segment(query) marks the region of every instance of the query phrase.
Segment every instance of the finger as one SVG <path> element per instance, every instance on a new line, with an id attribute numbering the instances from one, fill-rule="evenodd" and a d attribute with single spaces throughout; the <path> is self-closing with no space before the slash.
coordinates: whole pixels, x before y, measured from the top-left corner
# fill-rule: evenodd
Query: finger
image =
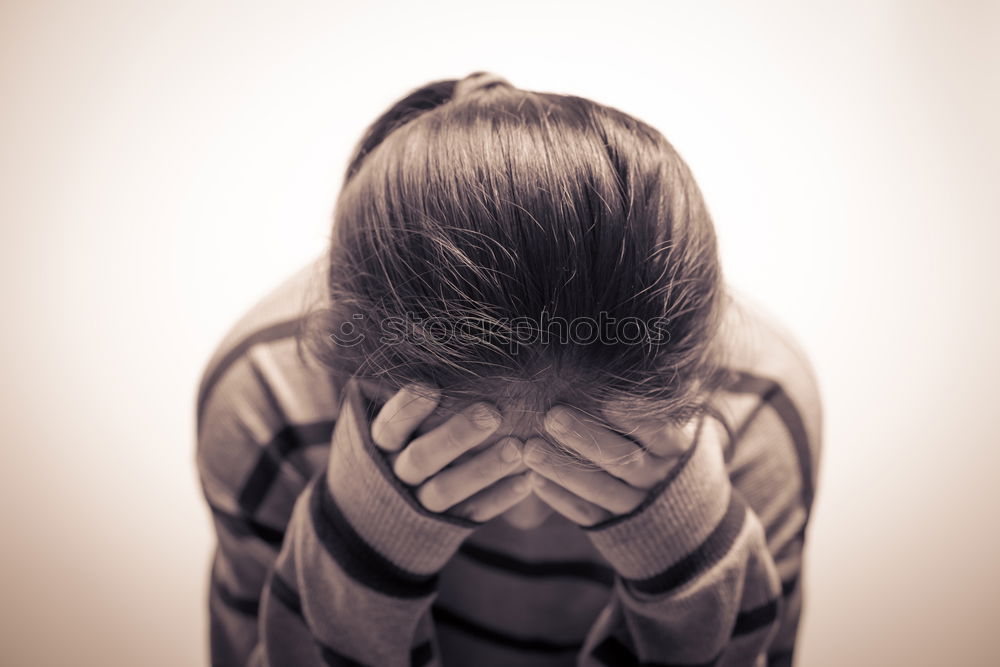
<path id="1" fill-rule="evenodd" d="M 631 486 L 603 470 L 585 469 L 567 465 L 559 460 L 549 444 L 539 438 L 532 438 L 525 443 L 523 459 L 527 466 L 545 478 L 562 486 L 571 492 L 615 514 L 626 514 L 640 505 L 646 494 L 641 490 Z"/>
<path id="2" fill-rule="evenodd" d="M 358 383 L 364 395 L 370 399 L 379 401 L 380 403 L 384 403 L 390 399 L 396 392 L 392 388 L 392 387 L 383 381 L 358 378 Z"/>
<path id="3" fill-rule="evenodd" d="M 440 395 L 436 388 L 413 385 L 406 385 L 389 399 L 372 422 L 371 433 L 373 442 L 382 449 L 389 451 L 397 451 L 407 442 L 413 432 L 425 418 L 433 412 L 438 403 Z"/>
<path id="4" fill-rule="evenodd" d="M 394 465 L 394 473 L 404 482 L 413 485 L 422 483 L 464 452 L 482 443 L 497 429 L 501 422 L 501 416 L 496 409 L 485 403 L 476 403 L 455 415 L 433 430 L 413 439 L 400 454 Z"/>
<path id="5" fill-rule="evenodd" d="M 504 478 L 450 509 L 448 513 L 478 522 L 486 522 L 507 511 L 520 502 L 531 493 L 532 487 L 526 477 L 527 473 L 516 475 Z"/>
<path id="6" fill-rule="evenodd" d="M 417 498 L 425 508 L 433 512 L 442 512 L 465 500 L 506 476 L 516 471 L 522 465 L 520 448 L 522 443 L 515 438 L 508 437 L 500 440 L 463 463 L 447 468 L 430 478 L 420 486 L 416 493 Z"/>
<path id="7" fill-rule="evenodd" d="M 660 421 L 637 421 L 611 411 L 605 411 L 604 415 L 610 424 L 621 433 L 633 439 L 654 454 L 660 457 L 670 459 L 679 457 L 688 449 L 693 442 L 699 419 L 692 419 L 682 425 L 671 424 Z"/>
<path id="8" fill-rule="evenodd" d="M 570 492 L 563 487 L 548 480 L 536 472 L 528 472 L 528 478 L 532 486 L 533 492 L 537 495 L 557 512 L 577 524 L 583 526 L 592 526 L 613 516 L 610 512 Z"/>
<path id="9" fill-rule="evenodd" d="M 373 418 L 384 405 L 397 391 L 383 381 L 371 380 L 357 378 L 357 382 L 361 390 L 361 394 L 370 408 L 374 408 L 370 418 Z"/>
<path id="10" fill-rule="evenodd" d="M 653 455 L 634 442 L 602 425 L 595 420 L 567 406 L 554 406 L 546 415 L 544 422 L 546 430 L 558 442 L 596 464 L 612 475 L 638 488 L 648 489 L 664 478 L 675 462 Z"/>

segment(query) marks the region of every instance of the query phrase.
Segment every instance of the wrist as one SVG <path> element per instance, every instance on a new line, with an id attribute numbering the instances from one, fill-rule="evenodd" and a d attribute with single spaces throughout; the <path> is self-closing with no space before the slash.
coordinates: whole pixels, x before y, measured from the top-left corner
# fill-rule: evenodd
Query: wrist
<path id="1" fill-rule="evenodd" d="M 430 512 L 422 507 L 407 488 L 395 477 L 387 461 L 372 442 L 360 392 L 356 382 L 352 381 L 345 386 L 341 408 L 332 437 L 324 489 L 329 496 L 329 500 L 363 542 L 399 568 L 417 574 L 430 574 L 439 571 L 478 524 L 465 519 Z"/>

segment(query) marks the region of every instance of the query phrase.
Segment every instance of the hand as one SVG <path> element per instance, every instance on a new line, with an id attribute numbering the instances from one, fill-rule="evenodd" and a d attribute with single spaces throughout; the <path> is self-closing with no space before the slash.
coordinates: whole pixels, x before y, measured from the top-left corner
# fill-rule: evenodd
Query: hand
<path id="1" fill-rule="evenodd" d="M 407 386 L 391 396 L 372 421 L 371 434 L 373 443 L 386 453 L 395 475 L 405 484 L 411 486 L 418 501 L 429 511 L 463 517 L 478 522 L 485 522 L 508 510 L 532 492 L 525 474 L 512 474 L 524 470 L 521 458 L 522 442 L 512 437 L 501 438 L 491 445 L 481 447 L 499 427 L 502 419 L 498 409 L 486 403 L 476 403 L 432 428 L 428 428 L 428 419 L 439 405 L 440 394 L 435 390 Z"/>
<path id="2" fill-rule="evenodd" d="M 535 494 L 544 500 L 556 511 L 577 524 L 589 526 L 635 510 L 649 496 L 649 491 L 667 476 L 693 441 L 697 423 L 692 421 L 679 430 L 647 425 L 621 429 L 637 440 L 639 444 L 569 406 L 556 406 L 545 415 L 545 428 L 550 437 L 570 451 L 597 466 L 582 466 L 553 451 L 552 446 L 542 438 L 531 438 L 524 444 L 523 459 L 532 472 L 528 474 Z"/>

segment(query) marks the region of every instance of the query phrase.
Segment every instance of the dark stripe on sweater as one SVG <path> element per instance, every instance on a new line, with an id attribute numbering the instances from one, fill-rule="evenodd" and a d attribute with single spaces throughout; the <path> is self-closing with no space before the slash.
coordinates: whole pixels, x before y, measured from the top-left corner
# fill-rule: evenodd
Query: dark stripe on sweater
<path id="1" fill-rule="evenodd" d="M 581 642 L 565 643 L 558 643 L 543 639 L 517 637 L 483 625 L 438 604 L 432 606 L 432 614 L 435 621 L 453 628 L 465 634 L 487 642 L 517 651 L 541 653 L 562 653 L 579 651 L 582 646 Z"/>
<path id="2" fill-rule="evenodd" d="M 358 662 L 336 651 L 328 646 L 320 645 L 320 651 L 325 663 L 331 667 L 366 667 L 364 663 Z M 424 667 L 434 658 L 433 647 L 429 640 L 413 648 L 410 655 L 410 663 L 411 667 Z"/>
<path id="3" fill-rule="evenodd" d="M 736 380 L 728 387 L 728 391 L 735 393 L 754 394 L 760 397 L 760 400 L 747 415 L 728 443 L 730 451 L 726 455 L 727 460 L 731 459 L 732 452 L 749 427 L 753 424 L 756 417 L 767 404 L 778 388 L 778 384 L 773 380 L 753 375 L 744 371 L 733 371 Z"/>
<path id="4" fill-rule="evenodd" d="M 592 652 L 593 657 L 609 667 L 712 667 L 718 663 L 719 657 L 714 658 L 706 662 L 698 663 L 670 663 L 639 661 L 630 648 L 613 635 L 605 638 Z"/>
<path id="5" fill-rule="evenodd" d="M 239 537 L 254 537 L 274 547 L 280 547 L 284 538 L 283 530 L 272 528 L 252 519 L 227 513 L 211 505 L 211 510 L 216 520 L 230 533 Z"/>
<path id="6" fill-rule="evenodd" d="M 734 441 L 738 441 L 763 406 L 768 403 L 776 412 L 792 438 L 799 463 L 804 508 L 808 516 L 811 512 L 814 493 L 812 455 L 803 418 L 784 388 L 775 380 L 759 376 L 743 371 L 737 371 L 737 379 L 728 389 L 737 393 L 754 393 L 761 396 L 761 402 L 748 417 L 736 434 Z"/>
<path id="7" fill-rule="evenodd" d="M 767 659 L 767 667 L 792 667 L 793 663 L 793 652 L 789 650 L 784 651 L 772 654 L 768 654 Z"/>
<path id="8" fill-rule="evenodd" d="M 428 640 L 412 649 L 410 659 L 411 667 L 423 667 L 432 661 L 434 654 L 432 642 Z"/>
<path id="9" fill-rule="evenodd" d="M 732 634 L 734 637 L 751 633 L 757 630 L 772 624 L 777 618 L 779 606 L 779 600 L 775 599 L 756 608 L 744 611 L 740 611 L 737 616 L 734 628 Z"/>
<path id="10" fill-rule="evenodd" d="M 366 667 L 365 664 L 354 660 L 348 657 L 328 646 L 320 644 L 319 646 L 321 655 L 326 665 L 330 667 Z"/>
<path id="11" fill-rule="evenodd" d="M 302 616 L 301 600 L 299 594 L 285 580 L 275 572 L 271 575 L 270 590 L 272 596 L 297 615 Z"/>
<path id="12" fill-rule="evenodd" d="M 386 595 L 404 598 L 416 598 L 431 595 L 436 589 L 438 575 L 422 575 L 405 570 L 388 559 L 364 541 L 347 520 L 329 491 L 326 474 L 315 477 L 310 489 L 310 514 L 314 529 L 320 542 L 345 573 L 358 583 Z"/>
<path id="13" fill-rule="evenodd" d="M 799 508 L 798 503 L 789 503 L 783 508 L 779 512 L 765 529 L 765 538 L 768 543 L 772 542 L 778 532 L 786 528 L 786 521 L 796 513 Z"/>
<path id="14" fill-rule="evenodd" d="M 727 391 L 735 393 L 750 393 L 764 396 L 776 384 L 774 380 L 760 376 L 741 370 L 732 370 L 731 374 L 733 378 L 731 383 L 726 387 Z"/>
<path id="15" fill-rule="evenodd" d="M 236 611 L 241 614 L 252 617 L 257 616 L 259 609 L 259 600 L 256 598 L 245 598 L 237 596 L 230 591 L 221 581 L 214 577 L 213 572 L 212 586 L 221 602 L 231 609 Z"/>
<path id="16" fill-rule="evenodd" d="M 646 579 L 627 579 L 626 584 L 634 590 L 648 594 L 661 594 L 672 590 L 689 581 L 714 565 L 729 551 L 742 528 L 746 517 L 747 507 L 734 489 L 730 496 L 730 500 L 726 512 L 713 530 L 699 546 L 679 561 L 662 572 Z"/>
<path id="17" fill-rule="evenodd" d="M 814 492 L 812 465 L 812 456 L 803 419 L 793 402 L 780 386 L 769 402 L 777 412 L 792 437 L 797 452 L 803 487 L 803 500 L 807 516 L 811 514 Z"/>
<path id="18" fill-rule="evenodd" d="M 793 592 L 794 592 L 798 583 L 799 579 L 798 574 L 787 581 L 782 582 L 782 595 L 787 598 Z"/>
<path id="19" fill-rule="evenodd" d="M 197 408 L 197 422 L 200 426 L 205 406 L 211 393 L 226 371 L 253 346 L 262 343 L 271 342 L 291 337 L 296 334 L 301 318 L 296 318 L 279 322 L 257 330 L 249 334 L 233 346 L 229 350 L 205 375 L 198 393 Z"/>
<path id="20" fill-rule="evenodd" d="M 459 553 L 473 561 L 500 571 L 533 578 L 571 578 L 582 579 L 610 587 L 614 582 L 615 573 L 612 569 L 599 563 L 588 561 L 525 561 L 504 553 L 466 542 L 459 549 Z"/>
<path id="21" fill-rule="evenodd" d="M 751 610 L 741 611 L 737 616 L 731 636 L 736 637 L 748 634 L 770 625 L 778 619 L 779 600 L 773 600 Z M 628 647 L 614 636 L 609 636 L 593 650 L 593 656 L 606 665 L 662 665 L 666 663 L 656 663 L 640 662 Z M 704 665 L 713 665 L 718 662 L 719 656 L 707 662 L 697 664 Z M 794 588 L 794 579 L 791 584 Z"/>
<path id="22" fill-rule="evenodd" d="M 253 515 L 263 502 L 279 474 L 282 465 L 293 451 L 308 446 L 329 443 L 335 423 L 332 419 L 307 424 L 283 427 L 261 451 L 238 497 L 238 502 L 242 510 L 249 515 Z M 301 476 L 307 480 L 310 475 L 309 471 L 297 468 Z"/>
<path id="23" fill-rule="evenodd" d="M 275 571 L 271 576 L 270 588 L 272 596 L 305 621 L 302 610 L 301 599 L 298 593 L 280 576 Z M 423 667 L 433 659 L 433 647 L 430 641 L 426 641 L 412 649 L 410 663 L 412 667 Z M 318 643 L 322 655 L 327 664 L 336 665 L 357 665 L 362 664 L 347 657 L 326 645 Z"/>
<path id="24" fill-rule="evenodd" d="M 289 453 L 303 445 L 295 430 L 288 426 L 288 420 L 280 403 L 254 359 L 248 358 L 250 371 L 257 383 L 275 423 L 285 424 L 262 450 L 238 497 L 238 502 L 243 512 L 252 517 L 264 499 L 280 471 L 281 465 Z M 309 475 L 308 471 L 301 468 L 296 468 L 302 478 L 307 479 Z"/>
<path id="25" fill-rule="evenodd" d="M 592 651 L 592 656 L 603 664 L 612 667 L 631 667 L 639 665 L 636 657 L 628 647 L 613 635 L 609 635 L 599 644 Z"/>

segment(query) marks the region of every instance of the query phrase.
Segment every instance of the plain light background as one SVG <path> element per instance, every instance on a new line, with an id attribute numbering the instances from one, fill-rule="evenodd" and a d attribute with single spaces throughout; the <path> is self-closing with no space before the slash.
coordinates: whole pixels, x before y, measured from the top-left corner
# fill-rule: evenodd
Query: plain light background
<path id="1" fill-rule="evenodd" d="M 825 449 L 805 573 L 806 598 L 797 665 L 984 665 L 992 663 L 1000 604 L 997 473 L 998 277 L 1000 138 L 999 4 L 966 2 L 695 3 L 585 2 L 156 3 L 93 1 L 0 3 L 0 252 L 2 401 L 0 662 L 6 665 L 198 665 L 207 663 L 207 578 L 212 538 L 194 467 L 194 395 L 203 364 L 230 324 L 263 293 L 325 248 L 331 213 L 350 149 L 366 125 L 391 102 L 425 82 L 489 69 L 523 88 L 583 95 L 633 114 L 659 128 L 690 163 L 716 221 L 728 280 L 778 314 L 812 356 L 825 402 Z"/>

